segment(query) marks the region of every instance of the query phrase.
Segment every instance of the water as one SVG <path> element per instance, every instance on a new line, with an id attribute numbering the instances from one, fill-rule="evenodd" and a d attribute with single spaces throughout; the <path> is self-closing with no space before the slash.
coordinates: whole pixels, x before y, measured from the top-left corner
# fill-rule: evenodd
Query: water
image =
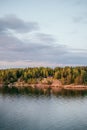
<path id="1" fill-rule="evenodd" d="M 87 130 L 87 96 L 57 96 L 59 97 L 53 96 L 38 96 L 30 95 L 32 96 L 22 95 L 4 95 L 0 94 L 0 130 Z"/>

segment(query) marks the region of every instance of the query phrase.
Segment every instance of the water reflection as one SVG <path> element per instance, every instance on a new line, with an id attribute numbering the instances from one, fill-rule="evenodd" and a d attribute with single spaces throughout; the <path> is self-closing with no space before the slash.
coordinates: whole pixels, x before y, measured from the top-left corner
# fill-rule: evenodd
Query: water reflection
<path id="1" fill-rule="evenodd" d="M 51 94 L 49 95 L 28 94 L 19 94 L 14 93 L 8 94 L 6 93 L 0 94 L 0 130 L 42 130 L 87 130 L 87 91 L 63 91 L 61 92 L 56 95 Z"/>
<path id="2" fill-rule="evenodd" d="M 0 88 L 0 93 L 4 95 L 6 94 L 15 95 L 34 95 L 39 96 L 43 95 L 47 96 L 51 97 L 50 96 L 54 95 L 58 97 L 58 96 L 67 97 L 78 97 L 81 96 L 79 97 L 83 96 L 81 97 L 86 96 L 87 96 L 87 90 L 68 90 L 62 89 L 62 90 L 57 92 L 53 92 L 49 89 L 44 93 L 42 90 L 27 88 L 19 90 L 15 87 L 11 88 L 5 87 L 7 88 L 1 89 Z"/>

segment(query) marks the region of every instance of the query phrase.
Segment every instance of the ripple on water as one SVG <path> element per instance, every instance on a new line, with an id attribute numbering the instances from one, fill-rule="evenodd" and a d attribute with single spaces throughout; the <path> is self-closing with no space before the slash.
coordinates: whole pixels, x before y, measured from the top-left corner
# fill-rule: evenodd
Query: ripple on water
<path id="1" fill-rule="evenodd" d="M 0 130 L 7 130 L 11 129 L 16 130 L 87 130 L 87 97 L 64 97 L 66 98 L 59 96 L 61 97 L 49 96 L 25 96 L 27 95 L 9 96 L 10 95 L 4 96 L 0 95 Z"/>

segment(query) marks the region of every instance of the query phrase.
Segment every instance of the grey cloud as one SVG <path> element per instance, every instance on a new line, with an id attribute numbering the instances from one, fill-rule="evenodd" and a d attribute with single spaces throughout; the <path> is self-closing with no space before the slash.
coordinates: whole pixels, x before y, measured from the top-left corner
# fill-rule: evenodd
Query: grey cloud
<path id="1" fill-rule="evenodd" d="M 0 35 L 0 50 L 4 49 L 5 50 L 6 49 L 7 50 L 11 49 L 9 50 L 16 48 L 18 44 L 20 47 L 22 45 L 22 41 L 15 37 L 6 35 Z"/>
<path id="2" fill-rule="evenodd" d="M 87 4 L 87 0 L 75 0 L 75 5 L 79 5 L 77 6 L 82 5 L 86 5 Z"/>
<path id="3" fill-rule="evenodd" d="M 19 59 L 17 60 L 21 59 L 20 60 L 24 59 L 29 60 L 32 58 L 33 60 L 37 59 L 38 60 L 42 60 L 47 57 L 50 59 L 51 56 L 54 56 L 55 57 L 56 52 L 59 55 L 63 55 L 65 52 L 66 54 L 65 47 L 61 45 L 57 45 L 57 47 L 56 47 L 52 45 L 53 44 L 49 45 L 45 43 L 43 45 L 40 41 L 40 43 L 32 43 L 34 42 L 30 43 L 32 42 L 25 43 L 19 40 L 18 38 L 4 35 L 3 38 L 1 35 L 0 38 L 0 51 L 1 55 L 0 56 L 0 60 L 6 60 L 6 59 L 11 60 L 15 60 Z M 48 42 L 48 39 L 47 40 Z"/>
<path id="4" fill-rule="evenodd" d="M 26 40 L 25 38 L 25 41 L 23 40 L 18 39 L 18 38 L 11 35 L 8 35 L 8 33 L 2 33 L 2 36 L 0 33 L 0 61 L 4 61 L 14 62 L 23 61 L 28 62 L 26 61 L 37 62 L 49 62 L 50 66 L 54 63 L 59 64 L 86 64 L 87 66 L 87 50 L 79 49 L 72 49 L 67 46 L 66 46 L 62 44 L 57 43 L 55 39 L 52 35 L 48 34 L 40 33 L 36 33 L 31 40 Z M 1 22 L 2 21 L 0 18 L 0 22 L 3 31 L 5 31 L 7 28 L 8 26 L 11 30 L 12 29 L 14 28 L 17 32 L 18 31 L 21 29 L 17 29 L 16 23 L 14 23 L 18 20 L 15 20 L 15 22 L 11 22 L 7 22 L 10 23 L 7 25 L 7 23 Z M 33 39 L 36 39 L 35 42 Z M 18 23 L 21 23 L 21 21 L 19 20 L 20 22 Z M 3 21 L 7 21 L 5 20 L 3 20 Z M 22 30 L 24 28 L 23 26 Z M 12 23 L 12 25 L 10 24 Z M 29 29 L 28 30 L 29 32 Z"/>
<path id="5" fill-rule="evenodd" d="M 37 23 L 35 22 L 27 22 L 19 18 L 14 15 L 8 15 L 4 17 L 1 17 L 0 20 L 0 32 L 5 32 L 9 30 L 10 29 L 15 31 L 19 33 L 24 33 L 31 32 L 31 31 L 39 29 L 39 27 Z"/>
<path id="6" fill-rule="evenodd" d="M 53 37 L 52 35 L 48 34 L 41 33 L 37 33 L 36 36 L 36 38 L 40 40 L 41 41 L 45 42 L 49 44 L 50 43 L 52 43 L 56 41 Z"/>
<path id="7" fill-rule="evenodd" d="M 2 39 L 5 39 L 3 40 L 2 41 L 0 36 L 0 61 L 8 61 L 10 62 L 15 61 L 13 62 L 18 61 L 27 61 L 25 62 L 29 61 L 44 62 L 49 62 L 51 66 L 52 63 L 61 64 L 87 64 L 87 60 L 86 62 L 87 56 L 87 51 L 85 50 L 71 49 L 64 45 L 56 44 L 56 47 L 54 43 L 52 44 L 46 44 L 46 41 L 43 45 L 40 41 L 40 43 L 34 43 L 29 41 L 28 43 L 24 43 L 24 42 L 15 37 L 13 37 L 9 36 L 9 37 L 5 35 Z M 48 42 L 48 39 L 47 40 Z"/>
<path id="8" fill-rule="evenodd" d="M 77 16 L 78 17 L 73 17 L 73 21 L 76 23 L 83 21 L 84 17 L 80 16 L 79 17 Z"/>
<path id="9" fill-rule="evenodd" d="M 87 14 L 82 14 L 84 15 L 74 16 L 73 18 L 73 22 L 76 23 L 80 23 L 87 24 Z"/>

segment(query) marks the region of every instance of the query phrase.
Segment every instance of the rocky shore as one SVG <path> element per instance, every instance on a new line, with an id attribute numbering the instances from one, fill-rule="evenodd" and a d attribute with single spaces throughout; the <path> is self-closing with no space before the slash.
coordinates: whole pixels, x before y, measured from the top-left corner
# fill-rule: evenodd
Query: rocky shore
<path id="1" fill-rule="evenodd" d="M 24 81 L 20 81 L 20 80 L 16 82 L 12 83 L 9 83 L 8 86 L 7 84 L 8 88 L 13 88 L 14 87 L 18 89 L 21 89 L 28 88 L 26 89 L 30 88 L 40 90 L 46 91 L 49 90 L 55 93 L 56 92 L 62 91 L 62 89 L 67 90 L 79 90 L 77 91 L 82 90 L 87 90 L 87 86 L 85 85 L 76 85 L 72 84 L 68 85 L 62 85 L 61 81 L 60 81 L 56 79 L 51 78 L 47 77 L 49 78 L 44 78 L 43 80 L 38 82 L 34 84 L 25 83 Z M 3 88 L 5 85 L 2 83 L 0 83 L 0 88 Z"/>

